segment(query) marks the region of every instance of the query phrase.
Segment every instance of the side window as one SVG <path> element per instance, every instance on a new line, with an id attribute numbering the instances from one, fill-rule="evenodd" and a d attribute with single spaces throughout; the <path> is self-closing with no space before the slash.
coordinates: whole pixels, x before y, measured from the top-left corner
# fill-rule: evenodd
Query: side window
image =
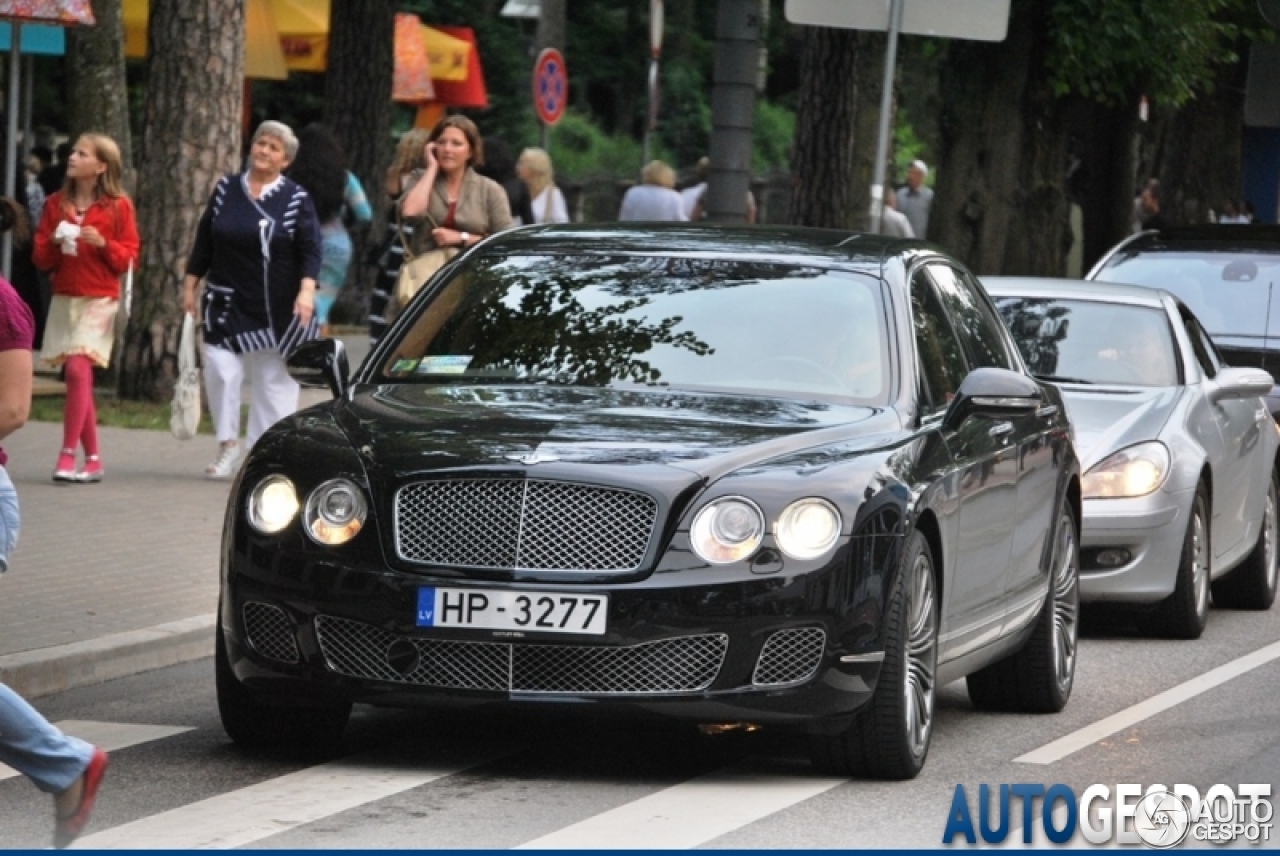
<path id="1" fill-rule="evenodd" d="M 978 367 L 1014 368 L 1002 334 L 1002 324 L 989 307 L 978 287 L 960 272 L 948 265 L 934 264 L 926 268 L 937 285 L 943 303 L 954 319 L 972 365 Z"/>
<path id="2" fill-rule="evenodd" d="M 923 412 L 928 414 L 944 410 L 955 394 L 969 369 L 961 343 L 952 327 L 929 277 L 921 270 L 916 271 L 911 280 L 912 319 L 919 362 L 919 380 Z"/>
<path id="3" fill-rule="evenodd" d="M 1191 342 L 1196 359 L 1206 377 L 1213 379 L 1221 368 L 1222 364 L 1207 334 L 1193 315 L 1183 314 L 1182 319 Z"/>

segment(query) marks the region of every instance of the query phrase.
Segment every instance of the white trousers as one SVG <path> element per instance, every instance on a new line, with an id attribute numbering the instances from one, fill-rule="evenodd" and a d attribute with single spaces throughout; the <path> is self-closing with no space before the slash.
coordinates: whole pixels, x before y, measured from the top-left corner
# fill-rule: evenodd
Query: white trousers
<path id="1" fill-rule="evenodd" d="M 239 436 L 242 386 L 247 378 L 250 385 L 249 415 L 245 435 L 246 449 L 251 449 L 261 435 L 275 422 L 295 412 L 298 406 L 300 386 L 288 375 L 284 358 L 272 348 L 240 354 L 216 346 L 205 346 L 204 375 L 211 420 L 219 443 L 237 440 Z"/>

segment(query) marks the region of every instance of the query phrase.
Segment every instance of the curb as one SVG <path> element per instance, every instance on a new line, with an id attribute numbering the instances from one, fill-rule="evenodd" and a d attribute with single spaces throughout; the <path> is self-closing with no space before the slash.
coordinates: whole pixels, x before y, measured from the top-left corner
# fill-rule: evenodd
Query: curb
<path id="1" fill-rule="evenodd" d="M 214 653 L 216 614 L 208 614 L 142 629 L 59 646 L 0 656 L 0 681 L 28 699 L 43 696 L 210 656 Z"/>

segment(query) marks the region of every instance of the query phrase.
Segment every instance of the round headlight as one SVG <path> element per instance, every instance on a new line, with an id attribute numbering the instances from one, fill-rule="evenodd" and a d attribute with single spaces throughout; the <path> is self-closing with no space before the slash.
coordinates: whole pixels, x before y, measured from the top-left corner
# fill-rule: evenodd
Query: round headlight
<path id="1" fill-rule="evenodd" d="M 697 513 L 691 528 L 691 540 L 694 551 L 703 559 L 714 564 L 726 564 L 747 558 L 757 549 L 763 537 L 765 526 L 764 516 L 758 507 L 751 501 L 741 497 L 728 497 L 713 501 Z"/>
<path id="2" fill-rule="evenodd" d="M 1154 441 L 1136 445 L 1113 454 L 1091 468 L 1082 478 L 1082 494 L 1084 499 L 1109 498 L 1130 498 L 1148 495 L 1161 486 L 1170 470 L 1170 458 L 1168 450 L 1163 444 Z"/>
<path id="3" fill-rule="evenodd" d="M 823 555 L 834 545 L 840 533 L 841 519 L 837 509 L 825 500 L 810 498 L 797 501 L 786 508 L 777 522 L 776 533 L 779 548 L 789 557 L 797 559 L 811 559 Z"/>
<path id="4" fill-rule="evenodd" d="M 351 481 L 339 478 L 325 482 L 312 491 L 307 501 L 305 513 L 305 529 L 309 536 L 318 543 L 331 546 L 345 543 L 355 536 L 361 529 L 367 513 L 367 503 L 361 489 Z"/>
<path id="5" fill-rule="evenodd" d="M 299 503 L 294 485 L 288 478 L 280 475 L 269 475 L 256 485 L 248 497 L 247 518 L 252 527 L 263 534 L 274 534 L 279 532 L 291 523 L 299 510 Z"/>

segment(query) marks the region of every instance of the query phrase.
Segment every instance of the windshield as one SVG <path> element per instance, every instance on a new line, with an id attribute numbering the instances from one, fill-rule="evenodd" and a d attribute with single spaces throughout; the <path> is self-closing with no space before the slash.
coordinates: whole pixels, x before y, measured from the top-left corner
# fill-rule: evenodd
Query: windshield
<path id="1" fill-rule="evenodd" d="M 1165 313 L 1159 309 L 1102 302 L 1000 297 L 996 304 L 1032 373 L 1047 379 L 1095 384 L 1170 386 L 1178 383 L 1177 359 L 1171 330 Z"/>
<path id="2" fill-rule="evenodd" d="M 1195 314 L 1210 336 L 1266 337 L 1270 313 L 1280 311 L 1273 297 L 1274 284 L 1280 276 L 1280 255 L 1242 250 L 1230 253 L 1193 251 L 1161 251 L 1157 253 L 1117 254 L 1094 278 L 1099 280 L 1159 287 L 1169 291 L 1181 299 Z"/>
<path id="3" fill-rule="evenodd" d="M 646 386 L 850 398 L 867 403 L 883 403 L 887 397 L 889 362 L 879 280 L 815 267 L 731 260 L 572 254 L 529 255 L 477 258 L 459 268 L 420 310 L 378 367 L 378 376 L 399 382 L 458 383 L 550 383 L 593 387 Z"/>

